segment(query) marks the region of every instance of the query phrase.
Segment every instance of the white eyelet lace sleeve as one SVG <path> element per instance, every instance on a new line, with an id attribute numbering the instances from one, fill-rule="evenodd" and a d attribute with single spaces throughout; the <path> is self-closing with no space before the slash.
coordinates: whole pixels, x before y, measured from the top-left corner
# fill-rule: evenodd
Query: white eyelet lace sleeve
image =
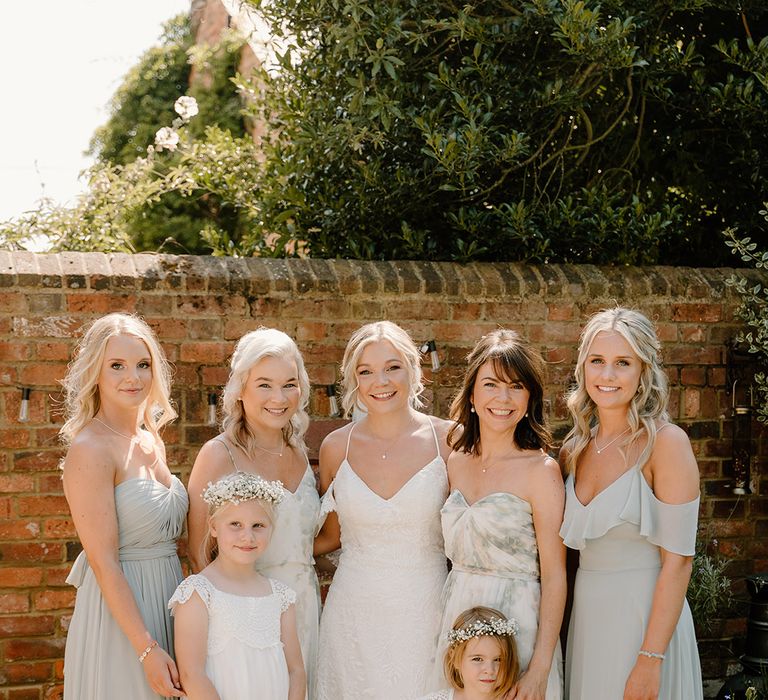
<path id="1" fill-rule="evenodd" d="M 280 601 L 280 612 L 283 613 L 287 610 L 290 605 L 295 605 L 296 601 L 296 595 L 295 591 L 284 584 L 274 579 L 270 579 L 270 583 L 273 591 Z"/>
<path id="2" fill-rule="evenodd" d="M 213 592 L 213 586 L 207 578 L 201 575 L 198 574 L 190 576 L 181 582 L 167 604 L 173 616 L 176 606 L 186 603 L 195 591 L 203 601 L 209 611 Z"/>

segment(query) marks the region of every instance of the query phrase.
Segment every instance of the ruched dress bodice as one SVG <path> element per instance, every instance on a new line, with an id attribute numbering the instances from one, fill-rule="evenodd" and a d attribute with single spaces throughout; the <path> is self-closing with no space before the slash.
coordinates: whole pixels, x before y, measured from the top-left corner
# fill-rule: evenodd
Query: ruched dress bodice
<path id="1" fill-rule="evenodd" d="M 569 475 L 566 485 L 566 511 L 560 534 L 567 546 L 581 551 L 567 645 L 566 684 L 570 700 L 593 700 L 597 698 L 620 698 L 643 642 L 661 564 L 661 548 L 675 554 L 692 557 L 695 547 L 699 499 L 684 504 L 668 504 L 657 499 L 639 468 L 635 466 L 625 472 L 585 505 L 576 497 L 574 477 Z M 700 666 L 689 604 L 685 602 L 668 647 L 664 652 L 659 700 L 696 700 L 703 697 Z"/>
<path id="2" fill-rule="evenodd" d="M 459 614 L 475 605 L 496 608 L 508 618 L 516 620 L 519 628 L 516 640 L 522 670 L 527 668 L 533 653 L 538 627 L 541 591 L 538 550 L 531 506 L 527 501 L 509 492 L 497 492 L 488 495 L 469 505 L 460 490 L 453 490 L 442 508 L 441 517 L 446 552 L 452 565 L 442 596 L 442 616 L 432 683 L 433 688 L 445 687 L 442 659 L 447 645 L 446 637 Z M 546 694 L 547 700 L 559 700 L 562 696 L 562 664 L 559 644 L 553 659 Z"/>
<path id="3" fill-rule="evenodd" d="M 446 575 L 446 567 L 439 513 L 447 492 L 447 475 L 444 460 L 438 455 L 415 474 L 389 499 L 382 498 L 368 487 L 345 458 L 323 499 L 321 517 L 331 511 L 337 512 L 341 528 L 341 554 L 321 619 L 318 673 L 318 700 L 412 700 L 426 693 L 434 652 L 434 641 L 440 616 L 439 597 Z"/>
<path id="4" fill-rule="evenodd" d="M 183 484 L 173 476 L 169 488 L 154 480 L 142 478 L 129 479 L 115 486 L 114 493 L 118 530 L 118 555 L 121 567 L 149 633 L 164 650 L 173 655 L 173 629 L 166 603 L 182 578 L 177 552 L 176 542 L 182 533 L 188 506 L 188 498 Z M 78 588 L 75 608 L 68 632 L 65 655 L 65 684 L 64 697 L 68 700 L 93 700 L 109 697 L 118 700 L 155 700 L 159 697 L 150 690 L 140 665 L 135 662 L 135 651 L 109 611 L 85 553 L 80 552 L 67 579 L 68 583 Z"/>

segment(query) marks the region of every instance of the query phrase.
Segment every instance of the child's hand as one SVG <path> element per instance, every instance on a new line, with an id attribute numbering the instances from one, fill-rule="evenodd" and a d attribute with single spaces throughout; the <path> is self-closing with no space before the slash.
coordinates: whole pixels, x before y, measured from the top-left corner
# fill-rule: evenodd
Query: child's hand
<path id="1" fill-rule="evenodd" d="M 175 663 L 168 653 L 157 645 L 145 658 L 143 664 L 145 675 L 152 690 L 161 696 L 168 697 L 183 697 L 184 693 L 182 688 L 178 671 Z"/>

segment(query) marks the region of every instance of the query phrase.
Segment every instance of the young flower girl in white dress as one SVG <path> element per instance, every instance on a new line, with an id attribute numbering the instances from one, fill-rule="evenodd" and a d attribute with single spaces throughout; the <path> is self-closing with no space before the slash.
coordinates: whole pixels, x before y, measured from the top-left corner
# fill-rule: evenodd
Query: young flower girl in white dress
<path id="1" fill-rule="evenodd" d="M 189 700 L 240 700 L 247 697 L 257 697 L 263 700 L 304 700 L 306 693 L 306 677 L 296 627 L 295 592 L 280 582 L 265 577 L 254 569 L 254 563 L 266 550 L 272 535 L 275 505 L 283 498 L 283 487 L 279 481 L 270 482 L 250 473 L 235 472 L 208 486 L 202 495 L 209 508 L 209 536 L 217 551 L 216 558 L 198 574 L 190 576 L 180 584 L 169 603 L 175 617 L 176 654 L 183 686 Z"/>
<path id="2" fill-rule="evenodd" d="M 517 632 L 516 620 L 508 620 L 502 613 L 492 608 L 477 606 L 465 611 L 459 615 L 447 637 L 448 645 L 444 658 L 445 675 L 451 687 L 426 696 L 421 700 L 502 700 L 513 690 L 518 679 L 520 670 L 518 652 L 514 636 Z"/>

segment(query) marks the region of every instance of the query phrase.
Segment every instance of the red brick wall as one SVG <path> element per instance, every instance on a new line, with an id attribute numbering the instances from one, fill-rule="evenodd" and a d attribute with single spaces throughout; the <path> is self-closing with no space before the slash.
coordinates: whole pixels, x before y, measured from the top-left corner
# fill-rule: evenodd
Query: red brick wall
<path id="1" fill-rule="evenodd" d="M 62 493 L 57 464 L 61 454 L 57 446 L 59 382 L 82 325 L 107 312 L 119 310 L 139 313 L 155 328 L 176 371 L 174 394 L 181 418 L 165 432 L 172 468 L 186 478 L 200 444 L 215 431 L 205 425 L 207 392 L 218 389 L 226 378 L 226 362 L 239 335 L 260 325 L 275 326 L 295 337 L 304 353 L 313 385 L 333 383 L 345 343 L 352 331 L 365 321 L 388 318 L 405 326 L 418 341 L 436 338 L 443 366 L 434 376 L 426 367 L 433 412 L 444 416 L 463 369 L 464 355 L 480 335 L 501 324 L 519 330 L 540 348 L 550 363 L 547 395 L 558 436 L 565 434 L 566 418 L 561 397 L 573 365 L 580 325 L 591 312 L 618 302 L 639 308 L 656 320 L 672 385 L 672 415 L 690 433 L 703 477 L 702 517 L 722 552 L 732 559 L 731 573 L 735 576 L 768 569 L 768 503 L 764 459 L 758 459 L 764 475 L 755 481 L 756 495 L 733 497 L 729 472 L 731 418 L 725 388 L 724 344 L 740 327 L 733 314 L 738 301 L 723 283 L 729 271 L 662 268 L 598 268 L 590 266 L 494 264 L 280 260 L 70 253 L 55 255 L 0 252 L 0 611 L 0 646 L 5 663 L 0 672 L 0 700 L 25 700 L 60 697 L 63 644 L 75 591 L 63 581 L 79 546 Z M 731 637 L 743 634 L 743 618 L 734 618 L 724 626 L 725 641 L 701 641 L 706 678 L 724 675 Z M 330 426 L 324 388 L 316 385 L 311 401 L 313 449 Z M 30 421 L 17 421 L 21 386 L 32 387 Z"/>

